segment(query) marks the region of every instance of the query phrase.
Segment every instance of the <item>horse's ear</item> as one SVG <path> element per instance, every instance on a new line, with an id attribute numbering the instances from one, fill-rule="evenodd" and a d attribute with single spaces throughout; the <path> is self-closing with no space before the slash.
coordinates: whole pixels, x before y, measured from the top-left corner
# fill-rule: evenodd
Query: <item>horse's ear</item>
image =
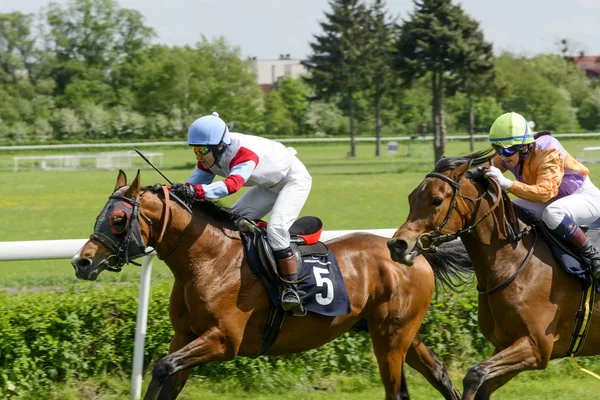
<path id="1" fill-rule="evenodd" d="M 118 191 L 116 190 L 127 185 L 127 179 L 126 175 L 124 171 L 120 169 L 119 172 L 117 179 L 116 185 L 113 191 L 114 192 Z"/>
<path id="2" fill-rule="evenodd" d="M 470 168 L 473 161 L 473 159 L 470 159 L 470 160 L 466 162 L 462 165 L 454 169 L 452 174 L 453 178 L 457 181 L 459 181 Z"/>
<path id="3" fill-rule="evenodd" d="M 137 174 L 126 193 L 125 196 L 132 199 L 135 199 L 139 193 L 140 189 L 140 171 L 138 168 Z"/>

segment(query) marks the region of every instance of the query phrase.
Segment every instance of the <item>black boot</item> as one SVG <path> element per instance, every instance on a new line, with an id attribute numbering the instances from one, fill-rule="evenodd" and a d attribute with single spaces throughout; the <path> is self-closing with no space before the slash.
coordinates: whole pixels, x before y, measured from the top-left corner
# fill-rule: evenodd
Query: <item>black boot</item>
<path id="1" fill-rule="evenodd" d="M 282 309 L 286 311 L 291 311 L 294 316 L 302 316 L 306 315 L 306 311 L 302 304 L 300 297 L 301 293 L 299 292 L 298 287 L 296 283 L 291 283 L 283 282 L 284 288 L 282 295 L 281 304 Z M 297 279 L 297 274 L 285 274 L 280 277 L 289 282 L 295 282 Z"/>
<path id="2" fill-rule="evenodd" d="M 306 311 L 302 305 L 296 282 L 297 280 L 297 263 L 296 259 L 293 255 L 292 257 L 277 260 L 277 263 L 280 276 L 282 280 L 282 285 L 284 289 L 282 294 L 281 307 L 286 311 L 291 311 L 294 316 L 302 316 L 306 314 Z"/>
<path id="3" fill-rule="evenodd" d="M 590 265 L 591 270 L 593 277 L 596 282 L 600 281 L 600 253 L 593 246 L 588 237 L 584 244 L 580 247 L 576 249 L 584 260 Z"/>

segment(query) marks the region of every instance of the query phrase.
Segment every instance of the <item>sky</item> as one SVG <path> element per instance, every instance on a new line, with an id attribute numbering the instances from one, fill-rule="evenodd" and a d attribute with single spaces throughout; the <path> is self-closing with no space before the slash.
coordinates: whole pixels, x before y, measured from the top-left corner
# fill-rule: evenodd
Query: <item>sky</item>
<path id="1" fill-rule="evenodd" d="M 276 59 L 281 54 L 290 54 L 292 58 L 305 58 L 312 52 L 309 44 L 313 39 L 313 35 L 322 33 L 319 22 L 324 20 L 324 12 L 331 10 L 327 0 L 118 0 L 119 7 L 136 9 L 144 15 L 146 25 L 155 29 L 157 37 L 153 42 L 171 45 L 194 45 L 203 35 L 209 38 L 224 36 L 231 45 L 239 46 L 243 55 L 260 59 Z M 600 0 L 454 0 L 461 5 L 466 13 L 479 22 L 486 40 L 492 43 L 496 54 L 506 51 L 525 56 L 530 56 L 540 53 L 558 53 L 560 39 L 567 38 L 576 52 L 584 51 L 586 55 L 600 55 Z M 36 14 L 50 2 L 46 0 L 0 0 L 0 12 L 18 11 Z M 387 0 L 388 11 L 401 19 L 407 19 L 414 8 L 413 0 Z M 58 0 L 60 4 L 67 0 Z"/>

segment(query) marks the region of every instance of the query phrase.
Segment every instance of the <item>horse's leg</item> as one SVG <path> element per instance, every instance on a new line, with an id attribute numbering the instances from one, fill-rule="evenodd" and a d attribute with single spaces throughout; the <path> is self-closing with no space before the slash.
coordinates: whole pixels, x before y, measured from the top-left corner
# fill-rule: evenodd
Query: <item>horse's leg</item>
<path id="1" fill-rule="evenodd" d="M 191 373 L 192 369 L 190 368 L 176 373 L 167 379 L 162 388 L 158 397 L 159 400 L 171 400 L 176 399 L 183 388 L 187 380 Z M 169 355 L 179 350 L 192 341 L 193 339 L 177 333 L 176 331 L 175 334 L 170 344 L 169 351 Z"/>
<path id="2" fill-rule="evenodd" d="M 400 388 L 399 395 L 398 397 L 402 400 L 410 400 L 410 395 L 409 395 L 407 383 L 404 368 L 401 373 L 401 384 Z"/>
<path id="3" fill-rule="evenodd" d="M 534 345 L 532 341 L 529 337 L 524 337 L 519 339 L 509 347 L 499 352 L 489 359 L 478 364 L 471 368 L 463 380 L 464 389 L 463 396 L 463 400 L 473 400 L 478 392 L 479 388 L 483 388 L 481 396 L 490 396 L 493 391 L 510 380 L 519 373 L 526 370 L 543 369 L 548 365 L 549 359 L 549 352 L 544 356 L 540 348 Z"/>
<path id="4" fill-rule="evenodd" d="M 493 392 L 511 380 L 515 376 L 519 373 L 517 372 L 507 374 L 500 378 L 498 378 L 492 381 L 489 381 L 483 384 L 476 393 L 475 400 L 489 400 Z"/>
<path id="5" fill-rule="evenodd" d="M 426 378 L 431 385 L 443 395 L 445 399 L 454 400 L 459 400 L 461 397 L 460 391 L 454 385 L 445 366 L 435 355 L 422 341 L 420 335 L 417 333 L 412 341 L 411 345 L 408 350 L 406 357 L 406 363 L 417 371 Z"/>
<path id="6" fill-rule="evenodd" d="M 213 327 L 199 337 L 175 352 L 161 359 L 154 367 L 152 371 L 152 378 L 149 386 L 144 398 L 146 400 L 157 400 L 163 386 L 170 377 L 182 371 L 201 364 L 213 361 L 224 361 L 233 359 L 236 351 L 232 351 L 232 346 L 228 346 L 225 335 L 220 329 Z"/>
<path id="7" fill-rule="evenodd" d="M 381 324 L 369 323 L 369 332 L 371 337 L 374 350 L 378 363 L 380 374 L 385 390 L 386 395 L 385 399 L 390 400 L 409 399 L 405 384 L 402 392 L 403 365 L 405 360 L 407 349 L 410 344 L 409 339 L 402 337 L 408 329 L 403 329 L 395 325 L 391 327 L 389 323 L 385 322 Z"/>

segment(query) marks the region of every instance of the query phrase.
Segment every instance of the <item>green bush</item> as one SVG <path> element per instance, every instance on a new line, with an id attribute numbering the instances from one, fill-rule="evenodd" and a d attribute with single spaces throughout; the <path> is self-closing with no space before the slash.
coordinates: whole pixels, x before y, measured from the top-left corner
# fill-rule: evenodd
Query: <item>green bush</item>
<path id="1" fill-rule="evenodd" d="M 137 305 L 137 285 L 109 284 L 101 286 L 77 285 L 64 292 L 49 292 L 22 294 L 0 294 L 0 398 L 26 392 L 35 392 L 54 383 L 109 375 L 128 376 L 131 370 Z M 194 373 L 206 382 L 223 383 L 242 390 L 283 391 L 302 385 L 310 385 L 321 380 L 326 374 L 359 374 L 372 381 L 379 379 L 368 332 L 349 332 L 321 348 L 302 353 L 276 357 L 238 358 L 229 362 L 207 364 L 196 369 Z M 436 296 L 420 330 L 426 343 L 445 363 L 463 369 L 489 357 L 492 349 L 477 328 L 477 293 L 471 288 L 463 293 L 441 293 Z M 171 287 L 169 282 L 154 284 L 151 291 L 148 325 L 145 348 L 145 362 L 147 369 L 167 353 L 172 331 L 167 312 Z M 561 361 L 561 373 L 578 373 L 571 365 Z M 594 358 L 579 361 L 584 365 L 592 365 Z"/>

